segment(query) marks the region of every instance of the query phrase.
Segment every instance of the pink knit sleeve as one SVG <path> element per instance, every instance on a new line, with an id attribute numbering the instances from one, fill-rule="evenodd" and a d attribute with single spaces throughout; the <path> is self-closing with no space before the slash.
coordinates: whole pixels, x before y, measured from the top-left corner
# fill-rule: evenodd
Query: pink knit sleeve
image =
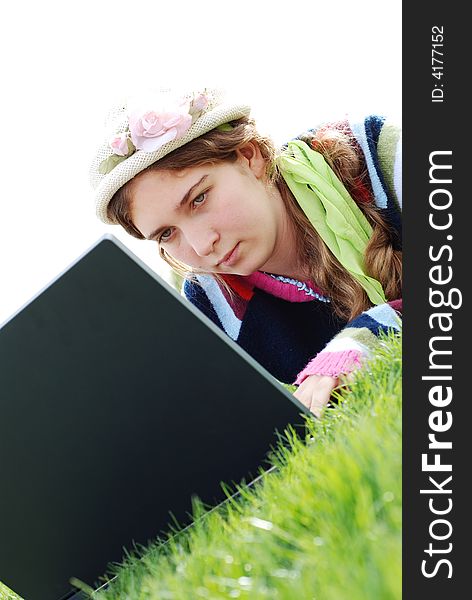
<path id="1" fill-rule="evenodd" d="M 299 386 L 310 375 L 324 375 L 334 377 L 349 373 L 361 366 L 364 361 L 373 355 L 381 342 L 378 336 L 381 331 L 386 332 L 392 329 L 396 331 L 400 330 L 400 321 L 399 314 L 402 309 L 401 299 L 376 306 L 363 313 L 351 322 L 327 344 L 325 348 L 312 359 L 298 375 L 294 383 Z"/>
<path id="2" fill-rule="evenodd" d="M 295 384 L 299 385 L 308 377 L 312 375 L 327 375 L 333 377 L 338 377 L 339 375 L 349 373 L 361 365 L 363 354 L 357 350 L 346 350 L 335 352 L 323 351 L 310 361 L 307 365 L 298 375 Z"/>

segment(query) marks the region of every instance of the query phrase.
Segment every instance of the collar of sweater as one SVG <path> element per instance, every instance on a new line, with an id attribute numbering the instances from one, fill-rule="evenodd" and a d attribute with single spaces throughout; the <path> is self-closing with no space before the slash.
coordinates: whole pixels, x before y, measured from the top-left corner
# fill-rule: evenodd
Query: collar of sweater
<path id="1" fill-rule="evenodd" d="M 257 288 L 276 297 L 292 302 L 304 302 L 317 300 L 329 303 L 329 299 L 310 281 L 299 281 L 292 278 L 257 271 L 248 276 L 234 275 L 225 275 L 224 279 L 231 288 L 242 297 L 248 299 L 250 296 L 253 288 Z"/>

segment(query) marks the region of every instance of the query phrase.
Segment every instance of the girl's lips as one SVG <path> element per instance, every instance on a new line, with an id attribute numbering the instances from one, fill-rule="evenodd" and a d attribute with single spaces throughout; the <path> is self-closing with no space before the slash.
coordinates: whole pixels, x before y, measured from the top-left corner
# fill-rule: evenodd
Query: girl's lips
<path id="1" fill-rule="evenodd" d="M 218 265 L 219 266 L 231 267 L 238 259 L 239 257 L 239 241 L 238 243 L 224 258 Z"/>

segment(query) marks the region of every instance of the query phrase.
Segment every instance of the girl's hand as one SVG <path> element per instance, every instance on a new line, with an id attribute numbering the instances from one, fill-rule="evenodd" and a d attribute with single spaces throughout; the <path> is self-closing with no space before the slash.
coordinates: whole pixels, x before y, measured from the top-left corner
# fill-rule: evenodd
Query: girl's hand
<path id="1" fill-rule="evenodd" d="M 293 395 L 316 416 L 320 417 L 322 410 L 329 402 L 333 389 L 339 385 L 339 379 L 331 376 L 315 375 L 311 375 L 304 380 Z"/>

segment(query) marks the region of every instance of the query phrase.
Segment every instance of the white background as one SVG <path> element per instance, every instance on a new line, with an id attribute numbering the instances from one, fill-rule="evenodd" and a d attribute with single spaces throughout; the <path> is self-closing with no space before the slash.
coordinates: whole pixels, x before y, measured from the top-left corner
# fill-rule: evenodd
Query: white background
<path id="1" fill-rule="evenodd" d="M 280 143 L 322 120 L 341 117 L 347 113 L 382 114 L 401 119 L 401 0 L 386 2 L 371 0 L 325 2 L 314 0 L 180 0 L 102 0 L 75 2 L 34 0 L 3 3 L 0 27 L 0 161 L 0 323 L 8 318 L 106 232 L 112 232 L 157 271 L 162 269 L 154 243 L 135 240 L 115 227 L 108 227 L 96 220 L 87 171 L 97 143 L 101 141 L 103 120 L 110 106 L 134 90 L 142 87 L 221 86 L 251 104 L 260 129 Z"/>

